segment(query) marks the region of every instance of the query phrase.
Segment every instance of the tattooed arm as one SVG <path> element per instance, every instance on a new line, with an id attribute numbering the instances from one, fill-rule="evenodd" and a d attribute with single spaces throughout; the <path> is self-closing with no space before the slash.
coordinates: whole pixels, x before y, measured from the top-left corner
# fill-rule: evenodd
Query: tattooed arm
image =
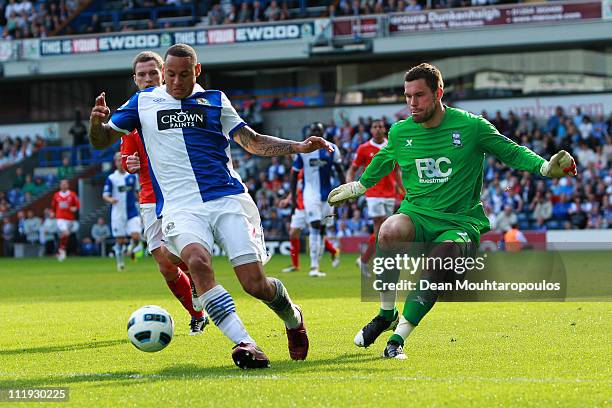
<path id="1" fill-rule="evenodd" d="M 286 155 L 296 153 L 308 153 L 323 148 L 333 151 L 333 149 L 323 138 L 312 136 L 301 142 L 283 139 L 272 136 L 263 135 L 256 132 L 248 126 L 244 126 L 238 129 L 234 135 L 234 140 L 246 150 L 253 154 L 261 156 L 275 156 Z"/>

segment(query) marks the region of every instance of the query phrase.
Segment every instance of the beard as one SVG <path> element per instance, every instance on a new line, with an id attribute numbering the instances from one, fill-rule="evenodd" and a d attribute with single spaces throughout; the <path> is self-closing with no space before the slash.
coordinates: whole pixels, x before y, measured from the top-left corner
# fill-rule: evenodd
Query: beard
<path id="1" fill-rule="evenodd" d="M 436 109 L 436 103 L 434 100 L 434 102 L 429 108 L 424 111 L 422 116 L 420 119 L 416 119 L 413 114 L 412 118 L 415 123 L 423 123 L 428 121 L 434 116 Z"/>

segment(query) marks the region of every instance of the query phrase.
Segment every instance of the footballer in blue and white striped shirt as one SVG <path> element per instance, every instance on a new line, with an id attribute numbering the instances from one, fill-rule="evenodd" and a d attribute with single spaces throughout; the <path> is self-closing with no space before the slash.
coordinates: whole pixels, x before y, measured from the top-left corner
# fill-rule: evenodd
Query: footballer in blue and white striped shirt
<path id="1" fill-rule="evenodd" d="M 258 210 L 237 173 L 233 170 L 229 142 L 230 137 L 251 153 L 263 156 L 273 156 L 312 152 L 321 149 L 334 150 L 322 137 L 311 137 L 301 142 L 286 140 L 254 132 L 239 116 L 223 92 L 204 89 L 195 82 L 202 71 L 195 52 L 189 45 L 177 44 L 167 50 L 163 70 L 165 86 L 145 89 L 136 93 L 114 113 L 108 123 L 103 123 L 110 115 L 103 92 L 97 99 L 90 118 L 90 141 L 95 148 L 102 148 L 136 127 L 147 152 L 156 199 L 158 216 L 162 217 L 163 229 L 167 247 L 187 264 L 192 275 L 198 297 L 193 304 L 205 309 L 213 321 L 235 345 L 232 354 L 235 364 L 243 369 L 269 367 L 269 360 L 250 335 L 237 314 L 232 296 L 215 281 L 211 258 L 212 249 L 215 242 L 224 249 L 244 290 L 262 301 L 284 321 L 288 338 L 290 358 L 297 360 L 306 359 L 309 344 L 301 309 L 293 303 L 281 281 L 275 278 L 266 278 L 262 265 L 268 260 Z"/>

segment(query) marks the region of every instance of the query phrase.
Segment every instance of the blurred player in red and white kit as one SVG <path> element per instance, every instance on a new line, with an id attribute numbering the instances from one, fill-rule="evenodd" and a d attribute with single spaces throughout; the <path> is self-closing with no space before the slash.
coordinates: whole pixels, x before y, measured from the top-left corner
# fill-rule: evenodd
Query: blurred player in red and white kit
<path id="1" fill-rule="evenodd" d="M 140 137 L 136 129 L 121 138 L 121 154 L 123 167 L 130 173 L 139 172 L 141 189 L 139 197 L 140 210 L 144 228 L 144 237 L 147 243 L 148 249 L 158 264 L 159 269 L 171 291 L 189 313 L 191 317 L 190 328 L 190 335 L 199 335 L 208 323 L 208 319 L 203 312 L 194 310 L 192 302 L 191 282 L 190 277 L 184 272 L 189 268 L 183 263 L 178 267 L 168 260 L 167 254 L 171 255 L 162 245 L 162 233 L 161 220 L 156 217 L 156 201 L 148 165 L 148 158 Z M 162 57 L 153 52 L 145 51 L 138 54 L 133 61 L 133 79 L 140 90 L 147 88 L 161 86 L 161 73 L 163 62 Z M 130 166 L 127 160 L 128 156 L 138 157 L 138 167 Z"/>
<path id="2" fill-rule="evenodd" d="M 57 258 L 60 262 L 65 260 L 67 243 L 71 233 L 78 231 L 79 225 L 77 219 L 77 214 L 80 207 L 80 202 L 75 192 L 69 190 L 69 185 L 68 180 L 64 179 L 60 181 L 60 190 L 54 194 L 51 204 L 52 208 L 56 215 L 57 225 L 60 235 L 60 240 Z"/>
<path id="3" fill-rule="evenodd" d="M 357 259 L 357 263 L 361 270 L 362 274 L 369 276 L 368 263 L 375 252 L 376 238 L 381 225 L 386 218 L 393 214 L 395 205 L 395 201 L 396 195 L 400 194 L 403 198 L 406 193 L 401 180 L 401 173 L 397 165 L 393 171 L 384 177 L 374 186 L 367 190 L 365 194 L 368 212 L 368 216 L 373 220 L 373 234 L 369 236 L 368 246 L 359 259 Z M 382 120 L 376 120 L 372 122 L 370 131 L 373 138 L 359 146 L 352 164 L 347 173 L 347 182 L 352 182 L 355 178 L 357 171 L 362 167 L 365 169 L 370 163 L 375 154 L 385 147 L 387 143 L 386 128 Z"/>
<path id="4" fill-rule="evenodd" d="M 298 172 L 297 197 L 296 206 L 292 215 L 290 223 L 290 253 L 292 265 L 282 270 L 282 272 L 293 272 L 299 270 L 299 256 L 301 248 L 300 234 L 303 229 L 308 228 L 304 207 L 303 196 L 303 169 Z M 326 251 L 330 252 L 332 259 L 332 266 L 335 267 L 339 266 L 339 260 L 340 250 L 334 246 L 332 242 L 327 237 L 323 237 L 323 242 Z M 278 204 L 283 207 L 291 204 L 292 192 Z"/>

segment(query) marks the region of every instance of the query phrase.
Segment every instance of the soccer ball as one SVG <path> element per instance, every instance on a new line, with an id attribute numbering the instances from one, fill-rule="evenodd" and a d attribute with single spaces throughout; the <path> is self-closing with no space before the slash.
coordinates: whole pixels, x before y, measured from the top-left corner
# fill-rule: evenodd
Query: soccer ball
<path id="1" fill-rule="evenodd" d="M 173 336 L 174 328 L 174 323 L 169 313 L 164 309 L 158 306 L 152 305 L 146 305 L 137 310 L 130 316 L 127 327 L 128 331 L 128 336 L 132 344 L 141 351 L 150 352 L 156 352 L 162 350 L 170 343 Z"/>

